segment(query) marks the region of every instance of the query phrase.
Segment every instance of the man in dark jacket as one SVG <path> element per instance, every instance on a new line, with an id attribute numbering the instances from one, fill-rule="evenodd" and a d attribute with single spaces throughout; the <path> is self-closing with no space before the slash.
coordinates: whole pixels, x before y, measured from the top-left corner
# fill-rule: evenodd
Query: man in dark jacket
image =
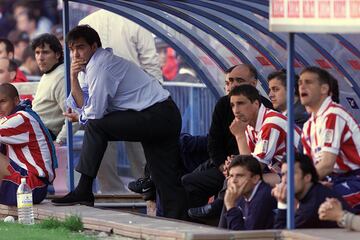
<path id="1" fill-rule="evenodd" d="M 245 156 L 236 156 L 229 166 L 229 175 L 226 193 L 225 194 L 224 203 L 226 211 L 221 217 L 223 222 L 226 222 L 227 229 L 232 230 L 246 230 L 267 229 L 272 228 L 274 220 L 274 209 L 276 209 L 276 200 L 271 195 L 271 187 L 262 180 L 262 170 L 260 164 L 255 157 L 243 155 Z"/>
<path id="2" fill-rule="evenodd" d="M 295 183 L 295 198 L 298 202 L 296 211 L 295 212 L 295 228 L 334 228 L 338 226 L 335 222 L 327 221 L 322 221 L 319 219 L 318 210 L 320 205 L 328 198 L 337 198 L 342 204 L 343 208 L 348 210 L 350 209 L 346 202 L 336 193 L 331 189 L 318 182 L 318 174 L 311 160 L 308 156 L 301 154 L 295 154 L 295 161 L 294 177 Z M 275 219 L 274 227 L 278 229 L 286 228 L 286 211 L 287 207 L 286 200 L 287 178 L 287 164 L 283 162 L 281 171 L 282 177 L 282 182 L 272 189 L 272 193 L 278 202 L 278 210 Z"/>

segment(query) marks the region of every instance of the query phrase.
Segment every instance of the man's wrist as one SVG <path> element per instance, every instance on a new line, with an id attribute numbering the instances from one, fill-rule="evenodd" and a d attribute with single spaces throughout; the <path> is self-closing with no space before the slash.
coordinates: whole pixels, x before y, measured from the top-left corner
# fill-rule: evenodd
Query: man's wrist
<path id="1" fill-rule="evenodd" d="M 235 135 L 235 138 L 241 140 L 246 139 L 246 135 L 245 132 L 245 131 L 238 134 Z"/>
<path id="2" fill-rule="evenodd" d="M 347 211 L 342 211 L 341 217 L 337 220 L 337 222 L 338 226 L 344 228 L 346 225 L 346 217 Z"/>
<path id="3" fill-rule="evenodd" d="M 60 145 L 62 145 L 66 142 L 60 139 L 56 139 L 55 142 Z"/>
<path id="4" fill-rule="evenodd" d="M 277 206 L 278 209 L 284 209 L 282 210 L 287 209 L 287 203 L 282 202 L 278 201 Z"/>

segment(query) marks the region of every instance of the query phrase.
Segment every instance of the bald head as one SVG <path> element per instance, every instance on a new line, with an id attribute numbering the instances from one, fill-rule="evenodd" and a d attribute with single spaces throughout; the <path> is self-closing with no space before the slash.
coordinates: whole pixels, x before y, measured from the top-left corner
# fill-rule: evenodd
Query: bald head
<path id="1" fill-rule="evenodd" d="M 5 117 L 10 115 L 13 113 L 20 101 L 17 89 L 11 84 L 9 83 L 3 83 L 5 84 L 0 84 L 0 118 Z"/>
<path id="2" fill-rule="evenodd" d="M 13 99 L 18 98 L 19 100 L 19 95 L 17 90 L 14 85 L 13 85 L 9 83 L 4 83 L 0 84 L 0 94 L 4 96 L 11 98 L 9 99 Z"/>
<path id="3" fill-rule="evenodd" d="M 225 79 L 226 85 L 226 90 L 231 91 L 234 87 L 239 86 L 245 84 L 249 84 L 255 87 L 256 87 L 257 83 L 257 73 L 256 69 L 252 66 L 247 64 L 241 64 L 234 66 L 230 72 L 226 74 L 226 81 Z"/>

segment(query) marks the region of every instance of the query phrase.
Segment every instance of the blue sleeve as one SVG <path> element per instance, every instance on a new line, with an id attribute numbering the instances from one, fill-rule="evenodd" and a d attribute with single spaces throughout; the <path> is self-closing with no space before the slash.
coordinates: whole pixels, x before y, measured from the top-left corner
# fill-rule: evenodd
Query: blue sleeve
<path id="1" fill-rule="evenodd" d="M 287 222 L 286 214 L 287 210 L 285 209 L 277 209 L 276 212 L 274 227 L 276 229 L 282 229 L 286 228 L 286 220 Z"/>
<path id="2" fill-rule="evenodd" d="M 244 221 L 242 212 L 240 208 L 236 207 L 230 209 L 225 213 L 225 217 L 227 224 L 227 229 L 232 230 L 246 230 L 244 227 Z"/>

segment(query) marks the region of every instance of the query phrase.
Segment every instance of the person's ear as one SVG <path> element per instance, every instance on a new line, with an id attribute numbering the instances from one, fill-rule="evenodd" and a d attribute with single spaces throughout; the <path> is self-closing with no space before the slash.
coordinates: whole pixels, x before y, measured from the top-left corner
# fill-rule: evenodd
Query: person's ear
<path id="1" fill-rule="evenodd" d="M 304 176 L 304 180 L 308 183 L 311 182 L 311 178 L 312 178 L 311 174 L 307 174 Z"/>
<path id="2" fill-rule="evenodd" d="M 61 57 L 61 53 L 57 52 L 55 54 L 56 60 L 57 58 L 58 62 Z"/>
<path id="3" fill-rule="evenodd" d="M 261 105 L 259 100 L 255 100 L 254 103 L 258 108 L 260 108 L 260 104 Z"/>
<path id="4" fill-rule="evenodd" d="M 91 49 L 94 51 L 96 51 L 96 50 L 98 47 L 96 42 L 95 42 L 91 45 Z"/>
<path id="5" fill-rule="evenodd" d="M 9 52 L 8 55 L 8 59 L 13 59 L 14 57 L 14 53 L 13 52 Z"/>
<path id="6" fill-rule="evenodd" d="M 257 87 L 257 79 L 253 78 L 250 82 L 250 86 L 251 85 L 255 87 Z"/>
<path id="7" fill-rule="evenodd" d="M 324 95 L 331 95 L 330 90 L 330 88 L 328 84 L 321 84 L 320 89 L 321 94 Z"/>
<path id="8" fill-rule="evenodd" d="M 15 80 L 16 75 L 16 71 L 11 71 L 9 72 L 10 74 L 11 81 Z"/>
<path id="9" fill-rule="evenodd" d="M 254 185 L 258 183 L 260 180 L 260 175 L 254 175 L 254 177 L 253 175 L 251 179 L 252 181 L 252 182 Z"/>

